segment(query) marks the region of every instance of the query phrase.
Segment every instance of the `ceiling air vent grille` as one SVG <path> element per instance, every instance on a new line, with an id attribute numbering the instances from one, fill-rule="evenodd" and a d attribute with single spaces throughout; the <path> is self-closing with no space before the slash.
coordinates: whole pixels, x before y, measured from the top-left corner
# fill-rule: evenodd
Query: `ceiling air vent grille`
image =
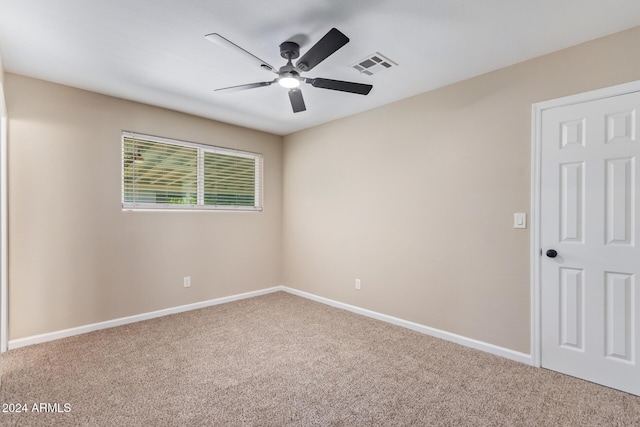
<path id="1" fill-rule="evenodd" d="M 378 52 L 377 52 L 366 57 L 351 66 L 359 72 L 371 76 L 380 72 L 387 69 L 398 66 L 398 64 L 392 60 Z"/>

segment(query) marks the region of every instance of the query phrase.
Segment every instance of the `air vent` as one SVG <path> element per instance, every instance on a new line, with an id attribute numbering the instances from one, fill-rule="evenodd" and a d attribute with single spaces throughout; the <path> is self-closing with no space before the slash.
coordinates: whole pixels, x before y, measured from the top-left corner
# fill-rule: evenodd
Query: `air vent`
<path id="1" fill-rule="evenodd" d="M 359 72 L 371 76 L 387 69 L 398 66 L 398 64 L 387 57 L 383 55 L 377 52 L 366 57 L 351 66 Z"/>

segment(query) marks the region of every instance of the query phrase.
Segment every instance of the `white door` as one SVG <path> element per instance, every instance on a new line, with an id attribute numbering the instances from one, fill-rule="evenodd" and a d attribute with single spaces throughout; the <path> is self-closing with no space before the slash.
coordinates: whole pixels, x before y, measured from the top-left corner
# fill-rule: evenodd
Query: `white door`
<path id="1" fill-rule="evenodd" d="M 7 337 L 7 252 L 7 163 L 7 115 L 4 97 L 4 91 L 2 82 L 0 82 L 0 360 L 2 352 L 6 351 Z"/>
<path id="2" fill-rule="evenodd" d="M 541 362 L 543 367 L 631 393 L 640 395 L 640 270 L 640 220 L 640 178 L 636 163 L 640 162 L 640 143 L 636 122 L 640 113 L 640 92 L 543 110 L 542 115 L 540 243 L 542 249 L 540 266 L 541 336 Z"/>

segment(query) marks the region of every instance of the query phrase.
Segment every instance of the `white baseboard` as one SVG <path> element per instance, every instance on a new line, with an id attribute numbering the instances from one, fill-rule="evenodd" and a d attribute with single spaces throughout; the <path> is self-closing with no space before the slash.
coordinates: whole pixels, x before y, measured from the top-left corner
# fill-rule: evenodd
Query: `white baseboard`
<path id="1" fill-rule="evenodd" d="M 533 360 L 531 355 L 512 350 L 423 325 L 340 302 L 295 289 L 283 286 L 276 286 L 271 288 L 224 297 L 209 300 L 170 308 L 106 321 L 58 331 L 8 341 L 8 350 L 82 334 L 94 331 L 123 325 L 164 316 L 254 297 L 279 291 L 283 291 L 324 304 L 406 328 L 425 334 L 526 364 L 533 365 Z"/>
<path id="2" fill-rule="evenodd" d="M 533 359 L 531 355 L 480 341 L 452 333 L 394 317 L 340 302 L 288 287 L 281 286 L 280 290 L 318 302 L 342 309 L 409 329 L 431 336 L 449 341 L 465 346 L 533 366 Z"/>
<path id="3" fill-rule="evenodd" d="M 284 290 L 282 286 L 278 286 L 270 288 L 224 297 L 204 301 L 170 308 L 126 317 L 111 320 L 53 332 L 8 341 L 8 349 L 10 350 L 30 345 L 37 344 L 82 334 L 98 330 L 105 329 L 164 316 L 207 307 L 258 296 Z"/>

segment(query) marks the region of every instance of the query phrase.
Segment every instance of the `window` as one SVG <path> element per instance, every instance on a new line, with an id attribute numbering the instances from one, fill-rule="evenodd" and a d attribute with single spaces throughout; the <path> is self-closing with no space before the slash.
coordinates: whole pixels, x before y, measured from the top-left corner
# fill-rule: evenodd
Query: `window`
<path id="1" fill-rule="evenodd" d="M 122 209 L 243 210 L 262 210 L 262 155 L 258 154 L 155 137 L 127 132 L 122 132 Z"/>

